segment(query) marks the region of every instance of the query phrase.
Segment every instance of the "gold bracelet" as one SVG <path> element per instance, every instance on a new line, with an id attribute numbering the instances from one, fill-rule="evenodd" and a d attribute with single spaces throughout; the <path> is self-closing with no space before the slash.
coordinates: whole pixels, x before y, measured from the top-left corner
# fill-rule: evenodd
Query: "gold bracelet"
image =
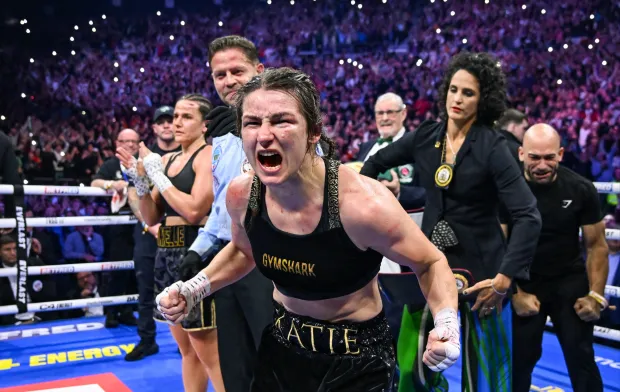
<path id="1" fill-rule="evenodd" d="M 602 310 L 607 308 L 609 306 L 608 302 L 604 297 L 592 290 L 592 291 L 589 292 L 588 296 L 589 296 L 595 300 L 600 305 Z"/>

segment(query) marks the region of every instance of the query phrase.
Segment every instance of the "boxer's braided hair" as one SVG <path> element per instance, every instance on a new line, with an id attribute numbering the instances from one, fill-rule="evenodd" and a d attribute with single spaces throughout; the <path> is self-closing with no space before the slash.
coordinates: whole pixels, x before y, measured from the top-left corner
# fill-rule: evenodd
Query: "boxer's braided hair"
<path id="1" fill-rule="evenodd" d="M 320 109 L 320 97 L 315 85 L 309 76 L 303 72 L 286 67 L 280 68 L 268 68 L 262 73 L 256 76 L 238 90 L 236 95 L 237 127 L 238 131 L 242 129 L 243 103 L 246 97 L 251 93 L 260 89 L 280 91 L 290 94 L 298 103 L 300 112 L 308 125 L 308 138 L 320 135 L 320 142 L 324 150 L 325 156 L 329 158 L 335 158 L 336 148 L 336 144 L 322 131 L 323 125 Z M 316 154 L 316 145 L 308 140 L 307 153 Z"/>

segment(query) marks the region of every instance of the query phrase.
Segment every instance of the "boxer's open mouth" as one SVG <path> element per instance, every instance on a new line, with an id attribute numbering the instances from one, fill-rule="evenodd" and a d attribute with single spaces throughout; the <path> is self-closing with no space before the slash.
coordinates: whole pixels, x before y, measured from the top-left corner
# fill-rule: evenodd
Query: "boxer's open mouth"
<path id="1" fill-rule="evenodd" d="M 266 150 L 268 151 L 262 151 L 258 153 L 258 160 L 261 165 L 267 168 L 275 168 L 280 166 L 282 162 L 282 156 L 278 152 L 272 151 Z"/>

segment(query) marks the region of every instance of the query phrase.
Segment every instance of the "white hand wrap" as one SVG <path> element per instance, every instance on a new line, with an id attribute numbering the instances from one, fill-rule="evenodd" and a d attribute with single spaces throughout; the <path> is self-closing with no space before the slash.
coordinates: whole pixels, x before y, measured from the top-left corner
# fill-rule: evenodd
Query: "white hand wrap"
<path id="1" fill-rule="evenodd" d="M 445 353 L 445 359 L 435 366 L 428 366 L 431 370 L 436 372 L 445 370 L 456 362 L 460 355 L 460 328 L 456 311 L 450 308 L 445 308 L 436 315 L 434 323 L 435 327 L 434 331 L 437 335 L 439 339 L 444 341 Z"/>
<path id="2" fill-rule="evenodd" d="M 150 189 L 148 178 L 144 176 L 139 176 L 137 170 L 137 166 L 138 160 L 134 157 L 132 157 L 131 166 L 130 168 L 125 168 L 122 164 L 121 168 L 128 176 L 133 182 L 137 192 L 137 196 L 141 197 L 149 193 Z"/>
<path id="3" fill-rule="evenodd" d="M 170 180 L 164 173 L 164 169 L 161 157 L 159 154 L 151 153 L 143 159 L 144 168 L 148 175 L 151 180 L 159 190 L 162 193 L 167 189 L 172 186 L 173 186 Z"/>
<path id="4" fill-rule="evenodd" d="M 155 302 L 157 306 L 157 309 L 164 318 L 168 324 L 173 325 L 180 323 L 185 317 L 185 315 L 189 312 L 186 307 L 185 314 L 180 317 L 174 322 L 168 319 L 167 315 L 164 311 L 160 304 L 163 297 L 168 297 L 170 289 L 176 289 L 180 294 L 183 283 L 179 281 L 171 285 L 171 286 L 167 287 L 160 293 L 156 297 Z"/>
<path id="5" fill-rule="evenodd" d="M 196 276 L 189 280 L 184 282 L 180 290 L 180 295 L 184 296 L 187 304 L 187 309 L 188 313 L 196 304 L 198 304 L 211 293 L 211 284 L 206 274 L 201 270 Z"/>

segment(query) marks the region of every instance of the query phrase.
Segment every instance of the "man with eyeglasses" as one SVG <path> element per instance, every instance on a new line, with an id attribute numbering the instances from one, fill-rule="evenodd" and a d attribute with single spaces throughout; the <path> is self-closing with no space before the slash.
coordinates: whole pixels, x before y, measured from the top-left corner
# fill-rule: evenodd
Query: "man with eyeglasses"
<path id="1" fill-rule="evenodd" d="M 393 93 L 386 93 L 378 97 L 375 106 L 375 120 L 379 134 L 378 138 L 361 144 L 355 161 L 364 162 L 380 150 L 405 135 L 406 131 L 404 124 L 407 114 L 406 107 L 401 97 Z M 412 163 L 394 168 L 379 176 L 379 180 L 394 194 L 404 208 L 420 226 L 421 218 L 419 211 L 423 209 L 426 200 L 424 188 L 414 186 L 414 171 Z M 401 272 L 400 266 L 384 259 L 380 272 Z"/>
<path id="2" fill-rule="evenodd" d="M 113 189 L 115 193 L 112 199 L 112 212 L 121 215 L 129 215 L 133 212 L 126 204 L 129 184 L 124 178 L 121 168 L 119 159 L 114 156 L 105 161 L 93 178 L 91 186 L 108 190 Z M 107 247 L 109 261 L 121 261 L 132 260 L 134 255 L 134 227 L 127 225 L 119 225 L 110 230 L 105 230 L 107 235 L 104 235 Z M 132 293 L 126 292 L 133 271 L 113 271 L 102 274 L 102 281 L 103 296 L 115 296 Z M 105 328 L 115 328 L 122 324 L 133 326 L 138 324 L 133 312 L 131 305 L 122 305 L 120 306 L 109 306 L 105 308 L 106 317 Z M 116 148 L 123 147 L 137 154 L 140 140 L 140 136 L 134 129 L 125 129 L 118 133 L 116 141 Z"/>

